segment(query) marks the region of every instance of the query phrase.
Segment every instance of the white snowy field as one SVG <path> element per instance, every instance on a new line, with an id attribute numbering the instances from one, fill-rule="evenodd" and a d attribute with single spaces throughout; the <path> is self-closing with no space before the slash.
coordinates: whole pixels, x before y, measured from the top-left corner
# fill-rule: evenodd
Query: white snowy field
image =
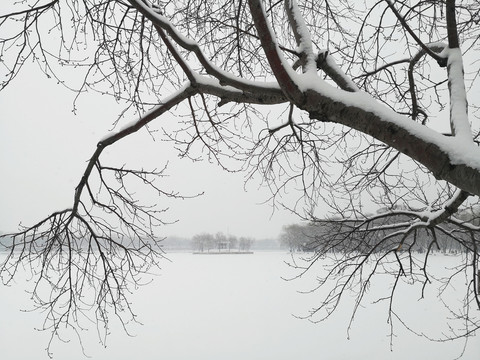
<path id="1" fill-rule="evenodd" d="M 384 305 L 370 305 L 360 309 L 347 340 L 347 329 L 351 311 L 351 302 L 347 297 L 345 305 L 327 321 L 317 324 L 298 319 L 292 315 L 305 315 L 319 298 L 317 294 L 306 295 L 296 292 L 313 286 L 313 273 L 300 281 L 286 282 L 280 276 L 290 276 L 293 272 L 283 263 L 290 258 L 286 253 L 260 252 L 252 255 L 224 255 L 208 256 L 177 253 L 167 255 L 173 262 L 165 262 L 160 276 L 132 296 L 133 306 L 144 325 L 130 328 L 132 336 L 127 336 L 119 326 L 114 324 L 106 348 L 99 345 L 94 327 L 83 335 L 86 354 L 93 359 L 111 360 L 132 359 L 207 360 L 314 359 L 337 360 L 364 359 L 372 360 L 389 359 L 413 360 L 435 359 L 440 360 L 455 359 L 462 353 L 463 341 L 442 343 L 432 342 L 407 332 L 397 324 L 392 352 L 390 347 L 389 328 Z M 41 325 L 41 314 L 20 312 L 29 307 L 28 296 L 24 291 L 25 283 L 10 287 L 0 286 L 0 360 L 27 359 L 48 359 L 45 349 L 50 334 L 33 330 Z M 418 301 L 419 295 L 414 288 L 402 287 L 398 300 L 403 305 L 406 318 L 417 331 L 437 334 L 445 329 L 444 319 L 449 315 L 437 300 L 433 289 L 427 292 L 426 300 Z M 69 343 L 55 343 L 52 348 L 54 359 L 85 359 L 77 342 L 73 337 Z M 462 360 L 480 360 L 480 335 L 468 341 Z M 432 256 L 433 266 L 448 267 L 452 257 Z M 377 284 L 372 291 L 381 290 L 382 284 Z"/>

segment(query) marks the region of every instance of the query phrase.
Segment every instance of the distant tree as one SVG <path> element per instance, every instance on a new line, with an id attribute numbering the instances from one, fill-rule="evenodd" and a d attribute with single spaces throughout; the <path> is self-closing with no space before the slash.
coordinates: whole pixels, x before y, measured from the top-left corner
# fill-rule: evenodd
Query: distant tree
<path id="1" fill-rule="evenodd" d="M 325 255 L 329 253 L 342 253 L 346 254 L 375 252 L 382 254 L 393 246 L 399 246 L 395 240 L 388 242 L 383 239 L 386 234 L 385 229 L 391 226 L 396 227 L 403 220 L 408 221 L 408 217 L 401 214 L 394 217 L 390 213 L 384 218 L 378 217 L 376 222 L 371 222 L 375 227 L 370 231 L 357 231 L 355 226 L 361 226 L 366 219 L 360 220 L 345 219 L 340 221 L 326 220 L 316 220 L 304 225 L 295 224 L 284 227 L 280 237 L 281 243 L 292 251 L 312 252 Z M 458 240 L 442 233 L 436 234 L 436 245 L 432 248 L 432 232 L 426 231 L 419 231 L 414 238 L 398 247 L 397 251 L 412 251 L 423 254 L 429 248 L 429 252 L 457 253 L 465 249 L 459 245 Z M 463 237 L 464 241 L 468 241 L 464 234 L 458 234 L 459 237 Z"/>
<path id="2" fill-rule="evenodd" d="M 313 238 L 309 238 L 305 226 L 293 224 L 292 225 L 284 226 L 279 238 L 281 245 L 287 247 L 291 252 L 300 251 L 304 250 L 305 245 L 310 242 L 314 240 Z"/>
<path id="3" fill-rule="evenodd" d="M 137 202 L 129 188 L 136 183 L 149 187 L 155 196 L 180 197 L 160 186 L 163 171 L 151 171 L 104 165 L 102 154 L 107 147 L 162 119 L 169 110 L 180 116 L 177 130 L 152 135 L 172 141 L 182 156 L 196 159 L 203 154 L 227 169 L 233 158 L 249 169 L 248 178 L 259 172 L 272 190 L 272 201 L 278 205 L 282 194 L 301 188 L 302 194 L 298 202 L 282 204 L 310 220 L 327 219 L 339 229 L 323 249 L 350 247 L 352 240 L 359 245 L 353 253 L 345 251 L 328 278 L 336 284 L 319 307 L 334 308 L 344 291 L 358 285 L 363 290 L 356 293 L 359 304 L 375 271 L 387 261 L 390 274 L 398 281 L 429 283 L 428 258 L 432 248 L 439 246 L 438 233 L 454 240 L 465 252 L 463 267 L 452 270 L 446 281 L 462 274 L 466 278 L 464 306 L 457 316 L 465 325 L 464 331 L 450 335 L 454 338 L 467 336 L 480 328 L 479 309 L 479 225 L 458 218 L 459 209 L 477 205 L 480 192 L 480 150 L 478 146 L 479 96 L 466 97 L 468 91 L 478 92 L 480 41 L 480 4 L 477 0 L 315 1 L 114 0 L 14 1 L 3 3 L 0 18 L 0 56 L 3 75 L 0 90 L 11 84 L 27 62 L 35 62 L 44 73 L 64 84 L 61 71 L 67 66 L 81 71 L 83 82 L 76 92 L 93 91 L 110 94 L 127 105 L 123 115 L 140 114 L 136 120 L 100 139 L 76 187 L 72 205 L 12 234 L 14 242 L 0 271 L 4 281 L 9 284 L 22 266 L 30 267 L 38 284 L 45 283 L 52 292 L 46 295 L 36 290 L 32 297 L 47 314 L 47 326 L 55 336 L 64 324 L 82 329 L 81 315 L 92 309 L 108 334 L 108 310 L 134 318 L 126 294 L 162 255 L 153 229 L 162 222 L 160 209 Z M 422 261 L 415 260 L 409 250 L 421 232 L 430 235 Z M 386 208 L 381 214 L 369 215 L 363 209 L 372 204 Z M 390 318 L 393 322 L 395 289 L 390 292 Z M 317 246 L 313 262 L 327 254 Z M 317 215 L 319 206 L 329 214 Z"/>
<path id="4" fill-rule="evenodd" d="M 228 235 L 227 240 L 229 244 L 230 249 L 234 249 L 238 248 L 238 238 L 236 236 L 232 235 Z"/>
<path id="5" fill-rule="evenodd" d="M 254 241 L 252 238 L 242 237 L 240 237 L 239 240 L 239 250 L 242 251 L 250 251 L 252 244 L 253 246 Z"/>
<path id="6" fill-rule="evenodd" d="M 215 240 L 213 236 L 213 235 L 206 233 L 201 233 L 203 234 L 198 234 L 194 236 L 193 235 L 192 241 L 193 249 L 200 252 L 209 251 L 215 247 Z"/>

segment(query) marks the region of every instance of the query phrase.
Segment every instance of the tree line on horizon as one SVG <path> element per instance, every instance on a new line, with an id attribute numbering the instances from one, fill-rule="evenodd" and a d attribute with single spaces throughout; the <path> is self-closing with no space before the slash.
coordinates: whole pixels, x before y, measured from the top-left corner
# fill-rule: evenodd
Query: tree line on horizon
<path id="1" fill-rule="evenodd" d="M 255 240 L 249 237 L 238 237 L 234 235 L 227 235 L 221 232 L 217 232 L 216 234 L 206 233 L 202 233 L 194 235 L 191 240 L 192 247 L 194 251 L 199 252 L 209 252 L 213 250 L 224 251 L 229 251 L 233 250 L 238 251 L 250 251 L 251 247 Z"/>
<path id="2" fill-rule="evenodd" d="M 468 234 L 460 232 L 456 234 L 453 227 L 447 223 L 440 229 L 431 229 L 425 228 L 413 230 L 413 236 L 406 238 L 399 243 L 393 236 L 390 242 L 384 240 L 393 225 L 408 221 L 409 210 L 400 207 L 391 209 L 384 208 L 377 210 L 376 216 L 369 215 L 366 219 L 333 219 L 312 221 L 302 224 L 293 224 L 284 226 L 278 240 L 281 246 L 287 248 L 292 252 L 317 252 L 321 253 L 332 252 L 348 253 L 353 252 L 383 252 L 391 250 L 405 251 L 422 253 L 426 252 L 437 251 L 444 253 L 455 254 L 465 251 L 465 243 L 469 241 Z M 472 207 L 458 212 L 456 216 L 459 220 L 480 227 L 480 207 Z"/>

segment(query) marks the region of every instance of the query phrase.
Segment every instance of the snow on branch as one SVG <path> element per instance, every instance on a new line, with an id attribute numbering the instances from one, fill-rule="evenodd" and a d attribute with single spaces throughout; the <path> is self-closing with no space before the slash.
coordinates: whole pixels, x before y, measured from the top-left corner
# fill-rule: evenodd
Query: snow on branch
<path id="1" fill-rule="evenodd" d="M 349 78 L 335 62 L 332 56 L 329 56 L 328 51 L 324 50 L 318 54 L 314 54 L 311 36 L 297 3 L 296 0 L 285 0 L 285 8 L 289 22 L 297 42 L 298 47 L 297 51 L 300 55 L 299 63 L 304 67 L 304 73 L 309 74 L 316 77 L 317 73 L 317 69 L 321 69 L 343 90 L 354 92 L 359 90 L 355 83 Z"/>
<path id="2" fill-rule="evenodd" d="M 268 23 L 267 17 L 264 9 L 261 0 L 249 0 L 249 4 L 250 10 L 261 44 L 274 75 L 285 95 L 295 103 L 302 103 L 304 100 L 304 95 L 293 78 L 294 72 L 281 53 L 274 35 L 273 31 Z"/>
<path id="3" fill-rule="evenodd" d="M 337 64 L 326 49 L 318 54 L 316 62 L 318 68 L 321 69 L 343 90 L 351 92 L 355 92 L 359 91 L 359 89 L 352 79 L 347 75 L 343 71 Z"/>
<path id="4" fill-rule="evenodd" d="M 276 83 L 262 83 L 243 79 L 221 69 L 211 62 L 203 52 L 197 42 L 188 38 L 179 32 L 171 22 L 166 17 L 162 15 L 160 11 L 147 1 L 141 0 L 128 0 L 132 5 L 155 25 L 165 30 L 177 44 L 186 50 L 194 53 L 197 57 L 201 65 L 204 67 L 208 74 L 218 79 L 221 85 L 228 85 L 243 90 L 251 92 L 256 91 L 273 95 L 282 95 Z"/>
<path id="5" fill-rule="evenodd" d="M 304 58 L 304 73 L 312 73 L 316 74 L 316 58 L 313 51 L 312 42 L 309 31 L 297 4 L 296 0 L 285 0 L 285 8 L 289 22 L 298 46 L 297 52 Z"/>
<path id="6" fill-rule="evenodd" d="M 468 143 L 473 143 L 473 136 L 468 117 L 468 109 L 467 96 L 465 87 L 463 65 L 462 54 L 460 48 L 448 48 L 444 50 L 448 59 L 447 65 L 448 75 L 448 82 L 450 101 L 450 120 L 452 135 L 458 137 L 460 141 Z"/>

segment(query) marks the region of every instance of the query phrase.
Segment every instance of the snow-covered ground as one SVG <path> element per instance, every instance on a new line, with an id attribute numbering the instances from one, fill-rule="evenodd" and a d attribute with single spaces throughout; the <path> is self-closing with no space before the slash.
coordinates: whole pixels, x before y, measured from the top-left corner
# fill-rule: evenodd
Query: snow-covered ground
<path id="1" fill-rule="evenodd" d="M 259 252 L 252 255 L 229 255 L 205 256 L 186 253 L 169 254 L 170 262 L 165 262 L 161 275 L 151 284 L 139 290 L 132 298 L 134 308 L 144 325 L 130 327 L 131 337 L 127 336 L 119 326 L 114 325 L 105 349 L 98 344 L 94 327 L 83 336 L 87 355 L 94 359 L 108 360 L 137 359 L 220 360 L 303 359 L 348 360 L 355 359 L 382 360 L 387 359 L 416 360 L 433 359 L 444 360 L 458 358 L 464 345 L 463 341 L 442 343 L 431 342 L 407 332 L 397 325 L 392 352 L 390 348 L 389 327 L 384 305 L 373 305 L 360 309 L 347 340 L 347 326 L 351 314 L 348 302 L 330 319 L 317 325 L 293 316 L 306 314 L 319 298 L 316 294 L 305 295 L 297 293 L 312 284 L 312 277 L 299 281 L 287 282 L 280 277 L 292 275 L 292 271 L 283 262 L 288 259 L 288 254 L 275 252 Z M 22 359 L 48 359 L 45 350 L 49 334 L 33 330 L 41 325 L 41 314 L 20 312 L 29 306 L 28 295 L 22 291 L 25 285 L 19 284 L 10 288 L 0 287 L 0 358 L 5 360 Z M 405 286 L 398 301 L 407 303 L 406 316 L 419 331 L 439 332 L 447 315 L 433 295 L 419 302 L 417 293 Z M 55 343 L 52 349 L 55 359 L 84 359 L 77 341 L 73 337 L 69 343 Z M 475 360 L 480 359 L 480 336 L 469 340 L 462 359 Z M 452 257 L 434 256 L 432 261 L 438 266 L 447 266 Z"/>

